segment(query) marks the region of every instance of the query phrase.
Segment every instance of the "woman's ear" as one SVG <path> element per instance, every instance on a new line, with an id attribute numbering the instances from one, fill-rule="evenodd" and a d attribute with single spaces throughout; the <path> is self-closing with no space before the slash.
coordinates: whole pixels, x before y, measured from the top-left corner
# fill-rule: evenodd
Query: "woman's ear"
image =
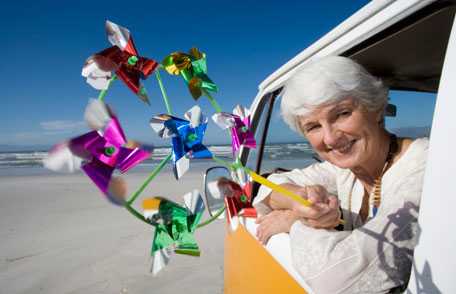
<path id="1" fill-rule="evenodd" d="M 380 111 L 371 112 L 371 115 L 374 115 L 375 119 L 377 123 L 380 127 L 384 127 L 385 125 L 384 113 L 383 110 L 378 110 Z"/>
<path id="2" fill-rule="evenodd" d="M 376 121 L 380 124 L 384 124 L 384 112 L 382 109 L 380 110 L 375 113 L 376 119 Z"/>

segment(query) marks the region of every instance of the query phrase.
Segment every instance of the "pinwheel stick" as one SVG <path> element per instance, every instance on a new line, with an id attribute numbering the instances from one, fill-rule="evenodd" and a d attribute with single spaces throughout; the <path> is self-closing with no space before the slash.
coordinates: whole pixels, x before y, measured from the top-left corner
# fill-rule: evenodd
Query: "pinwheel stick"
<path id="1" fill-rule="evenodd" d="M 243 166 L 238 160 L 233 164 L 228 163 L 223 160 L 213 156 L 213 159 L 217 162 L 224 165 L 230 170 L 234 170 L 238 168 L 242 168 L 245 171 L 251 176 L 252 180 L 273 190 L 277 192 L 281 195 L 299 203 L 304 206 L 309 207 L 313 205 L 313 203 L 290 191 L 281 186 L 276 184 L 265 178 L 248 168 Z M 345 224 L 344 220 L 340 219 L 339 222 L 341 224 Z"/>
<path id="2" fill-rule="evenodd" d="M 163 168 L 167 162 L 171 159 L 172 155 L 171 152 L 167 157 L 163 159 L 155 169 L 150 173 L 148 177 L 143 183 L 140 187 L 130 198 L 127 202 L 128 205 L 131 205 L 144 190 L 148 185 L 158 174 Z"/>
<path id="3" fill-rule="evenodd" d="M 204 89 L 202 89 L 202 91 L 204 94 L 209 100 L 212 106 L 218 114 L 219 113 L 223 111 L 217 102 L 212 96 L 209 92 Z"/>
<path id="4" fill-rule="evenodd" d="M 144 216 L 131 206 L 136 199 L 144 190 L 147 186 L 155 177 L 162 169 L 165 165 L 171 158 L 171 154 L 166 157 L 166 158 L 162 160 L 158 166 L 153 170 L 149 176 L 137 191 L 132 195 L 130 199 L 126 202 L 125 207 L 131 214 L 140 220 L 150 225 L 151 225 L 144 217 Z"/>
<path id="5" fill-rule="evenodd" d="M 171 159 L 172 155 L 171 154 L 164 158 L 160 163 L 150 174 L 149 176 L 141 186 L 132 196 L 125 204 L 125 208 L 134 216 L 147 224 L 153 225 L 147 221 L 141 213 L 131 206 L 136 199 L 144 190 L 148 185 L 163 168 L 167 162 Z M 213 216 L 198 225 L 197 228 L 203 227 L 213 222 L 224 212 L 225 208 L 223 207 Z"/>
<path id="6" fill-rule="evenodd" d="M 107 88 L 103 90 L 101 90 L 99 94 L 98 99 L 99 100 L 104 102 L 104 99 L 113 81 L 117 79 L 117 75 L 113 74 L 113 75 L 108 82 Z"/>
<path id="7" fill-rule="evenodd" d="M 156 77 L 162 94 L 165 104 L 167 111 L 169 115 L 172 115 L 172 112 L 168 97 L 163 84 L 159 71 L 160 67 L 155 72 Z"/>
<path id="8" fill-rule="evenodd" d="M 200 228 L 205 226 L 211 223 L 215 220 L 225 211 L 225 207 L 222 207 L 221 209 L 217 211 L 214 215 L 207 220 L 197 225 L 197 228 Z"/>
<path id="9" fill-rule="evenodd" d="M 144 217 L 144 216 L 131 206 L 131 204 L 126 203 L 125 206 L 126 209 L 134 216 L 140 220 L 150 225 L 151 225 Z"/>

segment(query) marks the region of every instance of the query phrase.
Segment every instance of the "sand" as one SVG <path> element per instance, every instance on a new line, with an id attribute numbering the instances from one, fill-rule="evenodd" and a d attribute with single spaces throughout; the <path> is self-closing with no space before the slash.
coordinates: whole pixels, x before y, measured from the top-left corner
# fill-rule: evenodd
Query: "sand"
<path id="1" fill-rule="evenodd" d="M 220 220 L 197 231 L 196 237 L 202 252 L 201 258 L 175 255 L 168 266 L 154 278 L 150 272 L 151 261 L 150 250 L 153 233 L 153 228 L 137 220 L 124 209 L 108 203 L 94 185 L 82 174 L 64 175 L 7 176 L 0 177 L 0 293 L 10 294 L 19 293 L 111 293 L 199 293 L 223 293 L 223 257 L 224 221 Z M 181 203 L 181 196 L 195 188 L 202 189 L 202 171 L 190 171 L 178 183 L 169 172 L 161 173 L 142 196 L 164 196 Z M 136 172 L 126 176 L 131 188 L 137 187 L 146 177 L 146 173 Z"/>

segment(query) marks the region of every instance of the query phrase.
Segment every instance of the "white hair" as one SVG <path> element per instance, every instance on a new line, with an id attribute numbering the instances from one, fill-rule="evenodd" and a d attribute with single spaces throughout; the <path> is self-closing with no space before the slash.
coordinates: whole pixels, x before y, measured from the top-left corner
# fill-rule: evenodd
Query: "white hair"
<path id="1" fill-rule="evenodd" d="M 360 65 L 354 61 L 348 58 L 339 56 L 328 56 L 306 64 L 295 72 L 285 84 L 282 94 L 281 109 L 282 116 L 285 122 L 293 129 L 298 132 L 302 133 L 298 123 L 298 116 L 304 116 L 309 113 L 318 106 L 335 102 L 348 97 L 354 98 L 369 111 L 377 111 L 384 110 L 387 104 L 388 98 L 388 88 L 383 84 L 381 80 L 373 76 L 369 73 Z"/>

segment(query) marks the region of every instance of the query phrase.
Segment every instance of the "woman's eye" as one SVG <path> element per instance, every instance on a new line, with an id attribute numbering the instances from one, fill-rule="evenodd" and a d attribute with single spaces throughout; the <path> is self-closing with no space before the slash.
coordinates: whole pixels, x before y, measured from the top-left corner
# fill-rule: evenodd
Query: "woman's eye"
<path id="1" fill-rule="evenodd" d="M 338 117 L 345 117 L 351 115 L 351 111 L 345 110 L 347 111 L 341 111 L 339 114 L 338 112 Z"/>
<path id="2" fill-rule="evenodd" d="M 311 125 L 313 126 L 309 126 L 305 128 L 305 132 L 307 133 L 312 131 L 318 128 L 320 126 L 316 125 Z"/>

